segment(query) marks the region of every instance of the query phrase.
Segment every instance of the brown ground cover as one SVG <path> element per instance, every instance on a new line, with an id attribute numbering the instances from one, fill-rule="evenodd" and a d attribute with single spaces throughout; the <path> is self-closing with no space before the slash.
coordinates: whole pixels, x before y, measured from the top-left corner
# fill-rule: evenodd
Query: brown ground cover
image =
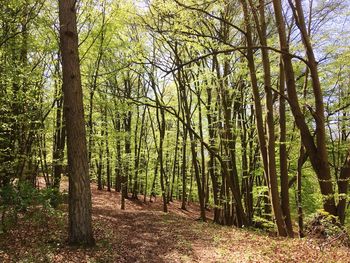
<path id="1" fill-rule="evenodd" d="M 219 226 L 209 222 L 203 222 L 196 220 L 198 216 L 198 207 L 193 204 L 189 205 L 188 211 L 179 210 L 180 204 L 177 200 L 169 205 L 169 214 L 161 212 L 162 206 L 160 197 L 153 203 L 148 202 L 144 203 L 142 197 L 137 200 L 126 200 L 126 211 L 120 210 L 120 194 L 113 192 L 99 191 L 92 184 L 93 204 L 93 222 L 96 241 L 96 246 L 92 248 L 77 248 L 66 246 L 67 216 L 65 212 L 59 217 L 42 213 L 38 215 L 35 209 L 30 217 L 19 219 L 19 225 L 12 230 L 0 236 L 0 262 L 125 262 L 242 262 L 350 262 L 350 252 L 348 248 L 333 244 L 309 239 L 289 239 L 272 237 L 265 233 L 261 233 L 251 230 Z M 68 208 L 64 205 L 60 208 L 64 211 Z"/>

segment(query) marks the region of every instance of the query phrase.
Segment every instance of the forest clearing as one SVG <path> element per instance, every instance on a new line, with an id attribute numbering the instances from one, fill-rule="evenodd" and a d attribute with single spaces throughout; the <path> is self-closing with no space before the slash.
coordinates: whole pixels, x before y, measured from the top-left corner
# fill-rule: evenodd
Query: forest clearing
<path id="1" fill-rule="evenodd" d="M 333 0 L 0 0 L 0 262 L 300 262 L 349 262 L 350 232 L 350 1 Z"/>

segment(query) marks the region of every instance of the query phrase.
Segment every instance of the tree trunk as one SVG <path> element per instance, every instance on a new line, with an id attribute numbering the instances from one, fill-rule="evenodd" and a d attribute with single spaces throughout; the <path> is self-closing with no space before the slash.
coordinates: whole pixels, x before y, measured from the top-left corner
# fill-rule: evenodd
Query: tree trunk
<path id="1" fill-rule="evenodd" d="M 298 220 L 298 234 L 300 238 L 304 237 L 304 229 L 303 216 L 302 197 L 302 168 L 307 159 L 307 155 L 305 152 L 304 147 L 301 142 L 301 144 L 299 154 L 299 156 L 297 166 L 297 191 L 296 196 Z"/>
<path id="2" fill-rule="evenodd" d="M 107 185 L 107 191 L 111 192 L 111 183 L 112 185 L 111 178 L 110 159 L 109 141 L 108 131 L 107 122 L 107 116 L 106 117 L 106 126 L 105 135 L 106 153 L 106 167 Z M 107 114 L 107 110 L 106 113 Z"/>
<path id="3" fill-rule="evenodd" d="M 116 130 L 117 134 L 116 143 L 116 158 L 115 177 L 115 190 L 116 192 L 120 192 L 121 190 L 122 162 L 121 157 L 121 142 L 120 135 L 121 127 L 120 114 L 118 113 L 116 117 Z"/>
<path id="4" fill-rule="evenodd" d="M 179 146 L 178 148 L 180 129 L 180 123 L 178 119 L 177 122 L 177 126 L 175 146 L 174 160 L 173 165 L 172 174 L 172 178 L 171 189 L 169 193 L 168 194 L 168 202 L 173 201 L 173 196 L 175 181 L 176 174 L 179 168 L 178 157 L 178 152 Z"/>
<path id="5" fill-rule="evenodd" d="M 183 133 L 182 152 L 182 163 L 181 167 L 182 181 L 182 202 L 181 209 L 186 210 L 187 196 L 187 129 L 184 124 L 183 127 Z"/>
<path id="6" fill-rule="evenodd" d="M 144 135 L 145 127 L 145 119 L 147 107 L 144 107 L 141 119 L 140 135 L 137 138 L 137 129 L 135 129 L 135 164 L 134 178 L 133 193 L 132 198 L 138 199 L 137 194 L 138 196 L 138 178 L 140 162 L 140 157 L 142 144 L 142 140 Z M 138 138 L 138 142 L 137 140 Z"/>
<path id="7" fill-rule="evenodd" d="M 101 138 L 99 146 L 99 158 L 100 159 L 96 160 L 97 174 L 97 178 L 98 190 L 103 190 L 104 185 L 103 178 L 103 154 L 104 136 L 104 132 L 105 131 L 101 130 Z"/>
<path id="8" fill-rule="evenodd" d="M 281 195 L 281 204 L 287 230 L 288 236 L 293 237 L 293 230 L 290 212 L 289 191 L 288 165 L 288 155 L 286 147 L 287 138 L 286 137 L 286 117 L 285 100 L 284 96 L 285 92 L 285 81 L 283 69 L 283 65 L 281 62 L 280 69 L 280 78 L 279 91 L 281 96 L 279 98 L 279 112 L 280 120 L 279 118 L 280 130 L 280 144 L 279 148 L 280 166 L 280 173 Z"/>
<path id="9" fill-rule="evenodd" d="M 165 173 L 163 157 L 163 144 L 165 136 L 165 113 L 163 108 L 157 108 L 157 120 L 159 128 L 160 135 L 159 142 L 158 157 L 160 168 L 160 176 L 161 188 L 163 200 L 163 211 L 168 213 L 167 204 L 165 184 L 164 179 L 165 181 Z M 157 105 L 160 106 L 160 103 Z M 159 102 L 158 99 L 156 100 Z"/>
<path id="10" fill-rule="evenodd" d="M 347 198 L 349 180 L 350 176 L 350 149 L 349 149 L 343 166 L 341 169 L 339 178 L 337 182 L 338 186 L 339 199 L 337 209 L 337 214 L 342 225 L 343 224 L 345 223 L 345 213 L 348 197 Z"/>
<path id="11" fill-rule="evenodd" d="M 253 45 L 252 33 L 250 23 L 250 18 L 245 0 L 241 1 L 245 18 L 245 23 L 247 34 L 246 33 L 247 47 L 248 47 L 247 52 L 248 67 L 250 72 L 252 86 L 253 90 L 255 110 L 260 148 L 267 182 L 269 186 L 269 190 L 273 211 L 275 217 L 279 236 L 286 236 L 287 234 L 283 217 L 278 190 L 277 176 L 275 158 L 274 139 L 274 128 L 273 111 L 271 87 L 269 62 L 267 50 L 263 49 L 264 82 L 267 104 L 267 124 L 268 132 L 267 136 L 268 142 L 266 146 L 263 124 L 262 111 L 256 73 L 253 51 L 252 49 Z M 264 42 L 265 38 L 260 35 L 260 40 Z"/>
<path id="12" fill-rule="evenodd" d="M 60 45 L 62 58 L 64 103 L 66 128 L 67 132 L 67 146 L 69 174 L 69 235 L 68 239 L 70 244 L 93 245 L 95 243 L 92 230 L 91 201 L 91 193 L 89 177 L 88 152 L 87 151 L 85 125 L 83 107 L 83 98 L 81 82 L 78 48 L 78 39 L 76 19 L 76 1 L 72 0 L 59 0 L 59 7 L 60 33 Z"/>
<path id="13" fill-rule="evenodd" d="M 334 191 L 328 161 L 328 157 L 325 142 L 325 128 L 323 102 L 323 98 L 318 77 L 317 68 L 317 64 L 314 57 L 310 43 L 307 36 L 304 31 L 302 24 L 303 19 L 302 11 L 295 19 L 299 21 L 298 25 L 302 35 L 303 42 L 307 52 L 308 58 L 308 64 L 310 71 L 313 84 L 313 91 L 315 98 L 316 112 L 312 111 L 316 125 L 316 133 L 317 143 L 315 144 L 313 137 L 307 125 L 304 115 L 301 110 L 297 93 L 295 79 L 294 71 L 292 63 L 292 58 L 289 54 L 289 49 L 285 29 L 285 24 L 282 9 L 282 5 L 280 0 L 273 0 L 275 17 L 279 35 L 280 45 L 285 72 L 287 87 L 287 91 L 289 102 L 296 124 L 300 131 L 302 140 L 309 157 L 314 170 L 318 178 L 321 192 L 324 197 L 323 202 L 324 210 L 333 215 L 337 214 L 334 196 Z"/>
<path id="14" fill-rule="evenodd" d="M 63 110 L 63 100 L 62 87 L 59 81 L 55 79 L 55 85 L 56 93 L 55 91 L 56 105 L 56 112 L 55 129 L 54 133 L 53 158 L 53 186 L 55 191 L 59 191 L 61 177 L 63 170 L 63 163 L 64 155 L 65 141 L 66 135 L 64 121 L 64 114 L 62 114 Z M 56 69 L 57 78 L 60 76 L 60 71 L 59 62 L 57 62 Z M 58 203 L 53 200 L 52 205 L 55 207 Z"/>
<path id="15" fill-rule="evenodd" d="M 208 173 L 211 179 L 213 189 L 214 209 L 214 222 L 219 223 L 220 212 L 219 207 L 219 200 L 218 195 L 219 191 L 218 178 L 216 171 L 216 166 L 215 157 L 213 153 L 209 153 L 209 160 L 207 168 L 208 169 Z M 211 105 L 212 103 L 212 90 L 208 85 L 207 92 L 207 111 L 208 129 L 210 145 L 210 147 L 214 149 L 215 147 L 215 142 L 216 130 L 214 127 L 214 123 L 215 123 L 217 119 L 216 114 L 212 113 L 215 111 L 213 110 Z"/>

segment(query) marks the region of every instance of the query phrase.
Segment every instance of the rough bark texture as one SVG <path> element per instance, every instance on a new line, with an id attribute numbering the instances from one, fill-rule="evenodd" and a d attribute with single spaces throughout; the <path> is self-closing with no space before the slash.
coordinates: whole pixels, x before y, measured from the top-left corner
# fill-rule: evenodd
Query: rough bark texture
<path id="1" fill-rule="evenodd" d="M 333 215 L 337 214 L 334 196 L 334 192 L 325 144 L 325 138 L 324 115 L 322 93 L 319 84 L 317 73 L 317 64 L 314 58 L 313 53 L 309 50 L 310 46 L 302 30 L 301 31 L 304 44 L 307 50 L 308 58 L 308 64 L 312 78 L 313 84 L 313 91 L 315 98 L 316 112 L 313 113 L 316 124 L 316 134 L 317 142 L 315 143 L 312 135 L 306 122 L 305 117 L 301 110 L 296 88 L 294 69 L 292 63 L 292 58 L 289 54 L 289 49 L 285 29 L 285 23 L 282 11 L 282 5 L 280 0 L 275 0 L 273 1 L 276 23 L 278 30 L 281 49 L 286 80 L 289 103 L 292 112 L 297 126 L 300 131 L 302 141 L 309 156 L 311 163 L 319 181 L 321 193 L 324 197 L 324 210 Z"/>
<path id="2" fill-rule="evenodd" d="M 66 126 L 67 130 L 67 146 L 69 173 L 69 243 L 76 245 L 94 245 L 94 240 L 92 231 L 91 202 L 91 194 L 89 178 L 88 155 L 86 143 L 86 136 L 83 107 L 83 96 L 82 92 L 80 71 L 78 49 L 78 39 L 76 19 L 76 1 L 72 0 L 59 0 L 59 7 L 60 33 L 60 45 L 62 57 L 64 105 Z"/>
<path id="3" fill-rule="evenodd" d="M 324 207 L 330 214 L 336 215 L 336 207 L 334 197 L 334 193 L 328 157 L 326 145 L 325 117 L 324 110 L 323 97 L 320 80 L 319 78 L 317 64 L 310 38 L 307 32 L 302 5 L 300 0 L 295 0 L 295 10 L 294 14 L 296 19 L 296 23 L 301 33 L 302 39 L 307 55 L 312 82 L 313 92 L 315 99 L 315 108 L 314 117 L 316 125 L 316 139 L 317 155 L 314 167 L 318 167 L 318 178 L 322 193 L 325 197 Z"/>

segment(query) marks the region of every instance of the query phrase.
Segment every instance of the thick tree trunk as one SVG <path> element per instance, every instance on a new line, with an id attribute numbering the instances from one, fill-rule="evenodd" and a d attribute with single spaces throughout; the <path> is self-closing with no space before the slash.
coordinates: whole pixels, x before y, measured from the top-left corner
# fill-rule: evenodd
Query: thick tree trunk
<path id="1" fill-rule="evenodd" d="M 88 155 L 86 141 L 86 136 L 83 106 L 83 96 L 82 92 L 80 70 L 78 50 L 78 39 L 76 19 L 76 1 L 72 0 L 59 0 L 59 7 L 60 33 L 60 45 L 62 58 L 64 103 L 66 128 L 67 132 L 67 150 L 68 156 L 69 178 L 69 244 L 95 245 L 92 229 L 91 202 L 91 193 L 89 176 Z"/>
<path id="2" fill-rule="evenodd" d="M 287 91 L 290 107 L 294 117 L 296 124 L 300 131 L 302 140 L 309 157 L 314 170 L 318 178 L 321 192 L 324 197 L 324 210 L 335 216 L 337 213 L 335 202 L 333 185 L 328 162 L 328 157 L 325 142 L 325 128 L 323 102 L 322 93 L 317 73 L 317 66 L 308 38 L 302 30 L 301 31 L 304 44 L 306 48 L 309 62 L 308 63 L 313 83 L 313 91 L 315 98 L 316 111 L 312 112 L 316 123 L 316 133 L 317 143 L 315 144 L 313 137 L 307 125 L 304 115 L 301 110 L 297 93 L 295 79 L 294 71 L 292 63 L 292 58 L 289 54 L 289 49 L 285 29 L 285 24 L 282 9 L 282 5 L 280 0 L 273 0 L 275 17 L 279 35 L 280 45 L 285 72 Z M 297 19 L 300 24 L 300 19 L 302 15 L 298 15 Z"/>

